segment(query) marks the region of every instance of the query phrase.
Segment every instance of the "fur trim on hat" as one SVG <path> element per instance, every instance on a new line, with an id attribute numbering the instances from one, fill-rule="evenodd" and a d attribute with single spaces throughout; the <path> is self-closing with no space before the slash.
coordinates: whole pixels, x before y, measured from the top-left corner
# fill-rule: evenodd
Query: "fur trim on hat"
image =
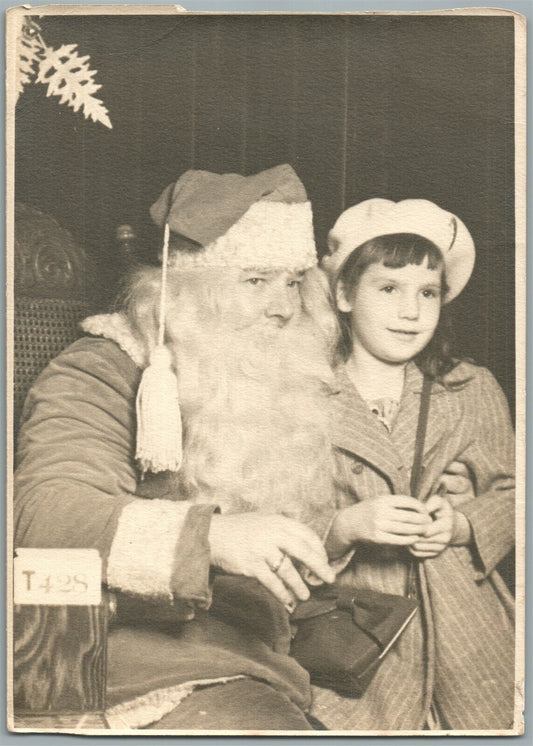
<path id="1" fill-rule="evenodd" d="M 189 270 L 208 267 L 235 267 L 243 269 L 265 269 L 295 271 L 304 271 L 316 265 L 317 260 L 313 229 L 311 203 L 307 202 L 291 204 L 262 200 L 253 204 L 243 216 L 222 236 L 201 250 L 194 252 L 177 251 L 169 258 L 169 265 L 180 270 Z"/>

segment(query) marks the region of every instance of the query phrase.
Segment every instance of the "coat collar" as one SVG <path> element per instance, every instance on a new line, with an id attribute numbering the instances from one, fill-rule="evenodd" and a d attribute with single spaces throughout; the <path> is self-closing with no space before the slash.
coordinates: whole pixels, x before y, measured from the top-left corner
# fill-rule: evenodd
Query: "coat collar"
<path id="1" fill-rule="evenodd" d="M 126 352 L 138 367 L 143 368 L 148 364 L 146 350 L 136 338 L 129 323 L 124 315 L 120 313 L 111 313 L 109 314 L 101 314 L 89 317 L 80 322 L 81 329 L 88 334 L 95 336 L 100 336 L 113 341 L 125 352 Z"/>
<path id="2" fill-rule="evenodd" d="M 423 376 L 416 364 L 411 362 L 406 367 L 404 385 L 399 409 L 391 433 L 380 423 L 356 390 L 346 372 L 344 365 L 338 368 L 336 374 L 336 393 L 332 395 L 330 430 L 333 445 L 371 464 L 390 479 L 395 489 L 405 490 L 406 480 L 413 464 Z M 444 410 L 446 397 L 441 396 L 447 391 L 441 384 L 434 384 L 432 388 L 429 417 L 424 450 L 426 457 L 437 448 L 451 426 Z"/>
<path id="3" fill-rule="evenodd" d="M 331 397 L 330 426 L 331 439 L 334 446 L 348 452 L 373 465 L 380 471 L 392 479 L 406 467 L 403 460 L 386 429 L 372 413 L 351 382 L 343 365 L 336 370 L 336 392 Z"/>

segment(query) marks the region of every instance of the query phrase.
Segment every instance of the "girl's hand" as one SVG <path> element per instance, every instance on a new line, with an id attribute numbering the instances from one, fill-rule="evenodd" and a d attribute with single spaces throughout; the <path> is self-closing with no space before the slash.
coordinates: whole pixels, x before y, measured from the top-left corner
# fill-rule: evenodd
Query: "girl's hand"
<path id="1" fill-rule="evenodd" d="M 335 573 L 329 566 L 326 552 L 318 536 L 309 528 L 295 520 L 279 515 L 260 515 L 255 513 L 212 515 L 209 536 L 212 565 L 228 573 L 254 577 L 266 587 L 289 609 L 293 609 L 295 599 L 306 600 L 310 592 L 292 562 L 292 558 L 303 564 L 315 575 L 328 584 L 335 580 Z"/>
<path id="2" fill-rule="evenodd" d="M 412 545 L 409 550 L 413 556 L 423 559 L 435 557 L 439 554 L 451 543 L 454 530 L 454 516 L 455 512 L 448 500 L 438 494 L 434 494 L 429 498 L 425 504 L 428 511 L 433 519 L 431 525 L 427 528 L 423 537 Z"/>
<path id="3" fill-rule="evenodd" d="M 433 523 L 426 505 L 412 497 L 400 495 L 387 495 L 362 501 L 339 511 L 326 542 L 326 548 L 330 557 L 342 556 L 356 541 L 381 544 L 409 546 L 420 540 Z"/>

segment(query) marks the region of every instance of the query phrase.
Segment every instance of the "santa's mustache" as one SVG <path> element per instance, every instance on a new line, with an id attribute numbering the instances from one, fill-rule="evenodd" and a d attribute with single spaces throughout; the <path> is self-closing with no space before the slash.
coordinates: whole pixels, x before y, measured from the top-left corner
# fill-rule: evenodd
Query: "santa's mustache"
<path id="1" fill-rule="evenodd" d="M 280 316 L 275 316 L 271 317 L 265 317 L 259 320 L 255 320 L 250 322 L 235 325 L 233 328 L 235 332 L 245 331 L 249 329 L 267 330 L 271 330 L 273 334 L 277 331 L 286 329 L 290 327 L 298 326 L 300 319 L 294 317 L 288 318 L 284 318 Z"/>

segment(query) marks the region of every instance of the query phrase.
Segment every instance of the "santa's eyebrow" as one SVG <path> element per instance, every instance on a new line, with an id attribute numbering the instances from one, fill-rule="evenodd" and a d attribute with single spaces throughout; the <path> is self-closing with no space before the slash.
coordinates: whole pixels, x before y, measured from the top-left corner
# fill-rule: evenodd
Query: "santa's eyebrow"
<path id="1" fill-rule="evenodd" d="M 264 275 L 270 275 L 274 274 L 275 270 L 262 268 L 260 267 L 248 267 L 241 270 L 244 273 L 252 273 Z"/>
<path id="2" fill-rule="evenodd" d="M 267 277 L 275 275 L 283 272 L 287 270 L 271 269 L 267 269 L 259 267 L 246 267 L 248 268 L 241 269 L 241 273 L 247 275 L 252 274 L 259 275 Z M 288 275 L 293 278 L 302 279 L 305 275 L 305 270 L 296 270 L 294 271 L 289 271 Z"/>

